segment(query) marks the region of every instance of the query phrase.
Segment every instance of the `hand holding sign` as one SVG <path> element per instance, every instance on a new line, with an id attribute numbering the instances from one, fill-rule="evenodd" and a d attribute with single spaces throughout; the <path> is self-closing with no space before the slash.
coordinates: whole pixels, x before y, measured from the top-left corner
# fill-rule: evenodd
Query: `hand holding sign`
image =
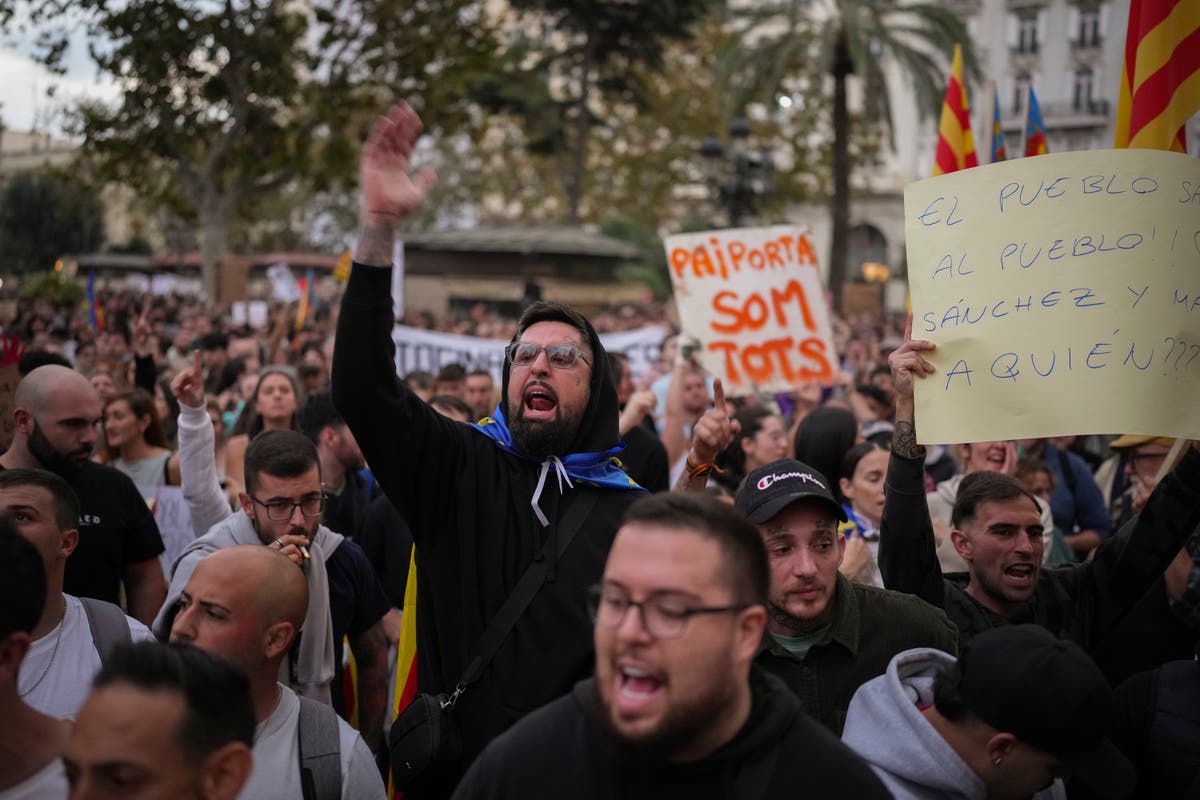
<path id="1" fill-rule="evenodd" d="M 717 456 L 729 446 L 740 431 L 740 424 L 730 418 L 722 382 L 718 378 L 714 383 L 714 406 L 704 413 L 694 426 L 690 459 L 693 465 L 709 465 L 714 463 Z"/>
<path id="2" fill-rule="evenodd" d="M 898 404 L 902 402 L 913 403 L 914 391 L 914 377 L 924 378 L 936 371 L 933 365 L 922 356 L 922 352 L 931 352 L 937 348 L 932 342 L 912 339 L 913 318 L 911 312 L 906 320 L 901 347 L 896 350 L 890 355 L 888 360 L 892 373 Z"/>

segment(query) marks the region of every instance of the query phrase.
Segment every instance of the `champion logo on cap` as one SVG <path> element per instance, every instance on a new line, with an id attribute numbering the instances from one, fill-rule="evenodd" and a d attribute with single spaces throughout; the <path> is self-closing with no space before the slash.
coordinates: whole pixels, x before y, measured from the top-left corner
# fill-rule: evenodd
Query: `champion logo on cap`
<path id="1" fill-rule="evenodd" d="M 758 481 L 757 486 L 758 490 L 765 490 L 778 481 L 790 478 L 796 478 L 800 480 L 814 484 L 823 490 L 826 489 L 825 485 L 812 474 L 800 472 L 789 472 L 785 473 L 775 473 L 769 474 L 763 477 Z"/>

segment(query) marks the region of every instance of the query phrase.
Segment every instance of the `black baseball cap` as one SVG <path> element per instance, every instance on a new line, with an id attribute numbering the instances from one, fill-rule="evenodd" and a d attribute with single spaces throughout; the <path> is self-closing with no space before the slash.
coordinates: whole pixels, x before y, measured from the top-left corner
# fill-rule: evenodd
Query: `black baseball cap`
<path id="1" fill-rule="evenodd" d="M 846 522 L 847 516 L 841 504 L 837 502 L 829 486 L 828 480 L 815 469 L 794 459 L 782 459 L 758 468 L 751 472 L 740 485 L 735 498 L 735 507 L 744 513 L 751 522 L 758 524 L 767 522 L 793 503 L 802 500 L 814 500 L 826 503 L 840 521 Z"/>
<path id="2" fill-rule="evenodd" d="M 973 713 L 987 724 L 1060 759 L 1078 779 L 1103 798 L 1121 799 L 1132 792 L 1137 781 L 1133 766 L 1105 735 L 1113 694 L 1104 674 L 1078 644 L 1057 638 L 1040 626 L 1027 624 L 996 627 L 977 636 L 958 662 L 961 673 L 960 694 Z"/>

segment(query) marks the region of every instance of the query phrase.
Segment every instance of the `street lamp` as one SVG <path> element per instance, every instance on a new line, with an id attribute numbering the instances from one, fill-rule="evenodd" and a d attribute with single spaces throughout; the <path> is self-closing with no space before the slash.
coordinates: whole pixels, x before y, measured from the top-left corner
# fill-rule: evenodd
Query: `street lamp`
<path id="1" fill-rule="evenodd" d="M 746 118 L 738 117 L 731 122 L 729 133 L 730 145 L 728 155 L 720 139 L 712 133 L 702 141 L 698 152 L 705 160 L 707 183 L 712 196 L 727 212 L 729 226 L 735 228 L 740 226 L 745 215 L 754 211 L 760 198 L 769 195 L 773 189 L 774 166 L 770 151 L 764 147 L 756 151 L 747 146 L 751 131 Z"/>

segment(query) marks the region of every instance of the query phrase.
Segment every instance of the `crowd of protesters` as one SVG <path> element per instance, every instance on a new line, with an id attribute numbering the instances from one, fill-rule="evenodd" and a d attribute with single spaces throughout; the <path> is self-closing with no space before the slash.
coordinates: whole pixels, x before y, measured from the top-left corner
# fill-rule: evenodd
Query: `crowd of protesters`
<path id="1" fill-rule="evenodd" d="M 410 325 L 508 341 L 501 378 L 457 364 L 396 376 L 389 274 L 396 225 L 421 202 L 434 177 L 408 166 L 420 121 L 403 105 L 378 122 L 362 154 L 362 228 L 345 292 L 295 325 L 294 308 L 279 304 L 256 330 L 191 297 L 104 294 L 105 328 L 97 332 L 78 310 L 23 302 L 3 332 L 25 342 L 0 481 L 0 754 L 0 797 L 384 798 L 650 797 L 749 798 L 1187 798 L 1200 791 L 1200 445 L 1116 431 L 1107 436 L 918 445 L 914 387 L 932 373 L 931 343 L 913 338 L 903 316 L 865 315 L 833 323 L 840 370 L 834 385 L 803 384 L 781 394 L 731 398 L 701 365 L 692 331 L 672 332 L 644 375 L 603 345 L 598 334 L 667 321 L 663 308 L 626 306 L 585 315 L 565 305 L 535 301 L 513 320 L 480 303 L 454 319 L 414 313 Z M 163 568 L 164 543 L 145 495 L 180 486 L 193 537 Z"/>

